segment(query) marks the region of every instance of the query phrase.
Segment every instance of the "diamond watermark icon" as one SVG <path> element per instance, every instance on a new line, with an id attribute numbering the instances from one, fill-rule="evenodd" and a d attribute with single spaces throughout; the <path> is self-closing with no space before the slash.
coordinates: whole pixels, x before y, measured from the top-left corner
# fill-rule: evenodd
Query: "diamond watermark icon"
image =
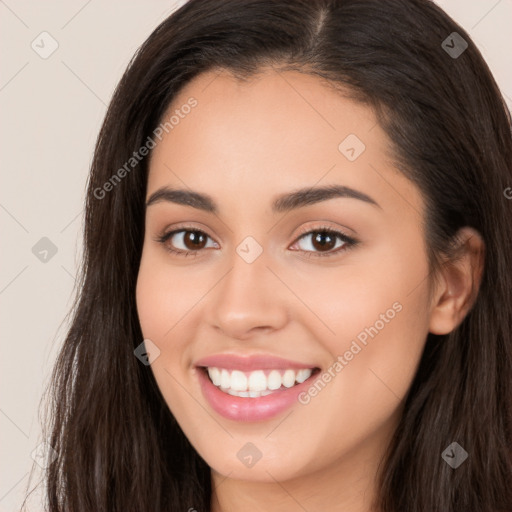
<path id="1" fill-rule="evenodd" d="M 263 249 L 259 243 L 252 237 L 248 236 L 237 246 L 236 251 L 241 258 L 249 264 L 253 262 L 260 256 L 263 251 Z"/>
<path id="2" fill-rule="evenodd" d="M 468 48 L 468 44 L 466 40 L 456 32 L 452 32 L 441 44 L 442 48 L 454 59 L 456 59 Z"/>
<path id="3" fill-rule="evenodd" d="M 43 31 L 33 40 L 31 44 L 31 48 L 43 59 L 47 59 L 58 49 L 59 45 L 57 41 L 47 31 Z"/>
<path id="4" fill-rule="evenodd" d="M 443 460 L 454 469 L 456 469 L 468 458 L 468 454 L 461 445 L 460 446 L 457 442 L 453 442 L 443 451 L 442 456 Z"/>
<path id="5" fill-rule="evenodd" d="M 57 453 L 49 443 L 43 442 L 36 447 L 30 454 L 31 458 L 43 469 L 47 469 L 53 462 L 57 457 Z"/>
<path id="6" fill-rule="evenodd" d="M 262 452 L 252 443 L 248 441 L 237 453 L 237 457 L 243 464 L 249 468 L 251 468 L 260 460 L 262 456 Z"/>
<path id="7" fill-rule="evenodd" d="M 150 365 L 159 357 L 161 352 L 157 345 L 153 343 L 150 339 L 145 339 L 142 343 L 138 345 L 134 351 L 134 355 L 146 366 Z"/>
<path id="8" fill-rule="evenodd" d="M 365 151 L 366 147 L 364 143 L 354 134 L 350 134 L 339 144 L 338 149 L 349 161 L 353 162 Z"/>
<path id="9" fill-rule="evenodd" d="M 57 253 L 58 249 L 56 245 L 47 237 L 42 237 L 32 248 L 32 253 L 43 263 L 47 263 Z"/>

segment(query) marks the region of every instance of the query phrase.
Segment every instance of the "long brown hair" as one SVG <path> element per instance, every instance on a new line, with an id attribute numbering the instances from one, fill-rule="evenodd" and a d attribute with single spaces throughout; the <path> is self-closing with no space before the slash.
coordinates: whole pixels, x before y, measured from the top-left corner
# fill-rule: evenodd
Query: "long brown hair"
<path id="1" fill-rule="evenodd" d="M 135 288 L 143 241 L 148 158 L 142 159 L 114 182 L 112 178 L 146 142 L 179 90 L 202 71 L 224 68 L 243 78 L 251 75 L 264 65 L 312 74 L 348 88 L 355 99 L 372 107 L 393 144 L 397 167 L 421 189 L 427 204 L 426 233 L 431 271 L 438 269 L 440 255 L 449 254 L 457 229 L 470 225 L 482 235 L 486 246 L 485 270 L 476 302 L 460 326 L 447 336 L 429 335 L 419 367 L 406 399 L 404 412 L 382 467 L 377 506 L 384 512 L 512 511 L 512 202 L 503 191 L 512 186 L 512 146 L 510 114 L 486 63 L 466 32 L 429 0 L 191 0 L 159 25 L 135 55 L 114 93 L 98 138 L 88 185 L 82 275 L 72 323 L 53 371 L 47 440 L 59 456 L 48 468 L 46 486 L 49 512 L 82 512 L 210 510 L 210 469 L 186 439 L 163 399 L 149 367 L 142 365 L 132 352 L 143 340 L 137 316 Z M 440 456 L 450 442 L 458 442 L 470 455 L 461 466 L 453 470 Z M 469 45 L 459 56 L 450 53 L 443 42 L 455 32 Z"/>

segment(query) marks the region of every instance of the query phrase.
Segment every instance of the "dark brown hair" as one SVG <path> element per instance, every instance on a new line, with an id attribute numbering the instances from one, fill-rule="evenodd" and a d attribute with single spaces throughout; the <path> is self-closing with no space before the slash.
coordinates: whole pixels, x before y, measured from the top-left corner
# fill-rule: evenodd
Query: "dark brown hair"
<path id="1" fill-rule="evenodd" d="M 512 511 L 512 203 L 502 192 L 512 185 L 512 147 L 510 114 L 486 63 L 466 32 L 429 0 L 191 0 L 158 26 L 136 54 L 115 91 L 98 138 L 88 186 L 85 227 L 83 271 L 72 324 L 57 361 L 52 379 L 48 442 L 59 455 L 46 474 L 49 512 L 180 511 L 193 507 L 200 512 L 209 510 L 211 493 L 210 469 L 185 438 L 163 399 L 151 371 L 134 357 L 133 350 L 143 340 L 136 309 L 135 288 L 143 241 L 148 158 L 142 159 L 112 190 L 98 198 L 98 192 L 147 140 L 182 86 L 205 70 L 227 69 L 240 78 L 255 75 L 264 66 L 302 71 L 348 88 L 355 99 L 373 108 L 392 143 L 397 167 L 421 190 L 427 205 L 425 225 L 432 279 L 444 253 L 450 255 L 458 229 L 470 225 L 482 235 L 486 246 L 485 269 L 476 302 L 460 326 L 447 336 L 429 335 L 418 371 L 407 394 L 404 413 L 381 469 L 378 506 L 382 512 Z M 455 470 L 442 460 L 441 452 L 456 441 L 470 454 L 467 460 Z M 456 59 L 441 44 L 456 31 L 469 45 Z"/>

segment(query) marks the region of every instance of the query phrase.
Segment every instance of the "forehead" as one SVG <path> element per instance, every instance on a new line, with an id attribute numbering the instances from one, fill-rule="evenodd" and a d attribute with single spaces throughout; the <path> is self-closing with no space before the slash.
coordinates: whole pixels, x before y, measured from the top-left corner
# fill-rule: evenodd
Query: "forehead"
<path id="1" fill-rule="evenodd" d="M 326 150 L 337 155 L 339 143 L 348 135 L 352 134 L 384 151 L 387 141 L 380 129 L 374 131 L 377 121 L 371 109 L 344 96 L 349 94 L 347 89 L 336 90 L 320 78 L 294 71 L 277 71 L 265 69 L 247 79 L 238 79 L 226 70 L 201 74 L 185 86 L 171 104 L 165 117 L 169 117 L 184 106 L 192 96 L 198 103 L 188 116 L 194 120 L 186 123 L 184 118 L 172 130 L 173 138 L 176 143 L 192 134 L 220 150 L 228 146 L 231 139 L 237 142 L 229 147 L 232 158 L 238 152 L 248 156 L 260 152 L 264 148 L 269 157 L 278 158 L 280 154 L 293 152 L 303 156 Z"/>
<path id="2" fill-rule="evenodd" d="M 207 191 L 209 195 L 231 201 L 243 198 L 248 207 L 252 197 L 261 204 L 263 198 L 268 204 L 275 194 L 303 187 L 336 183 L 363 191 L 374 197 L 381 196 L 379 204 L 393 206 L 391 211 L 401 215 L 415 201 L 420 209 L 421 197 L 414 185 L 396 170 L 391 159 L 390 141 L 379 125 L 372 109 L 353 100 L 316 77 L 293 71 L 265 70 L 247 80 L 239 80 L 227 71 L 204 72 L 187 84 L 176 97 L 165 114 L 163 121 L 174 115 L 177 122 L 165 134 L 152 153 L 147 194 L 159 187 L 171 184 L 176 187 Z M 192 98 L 196 103 L 193 109 L 184 108 Z M 401 195 L 410 201 L 397 201 Z"/>

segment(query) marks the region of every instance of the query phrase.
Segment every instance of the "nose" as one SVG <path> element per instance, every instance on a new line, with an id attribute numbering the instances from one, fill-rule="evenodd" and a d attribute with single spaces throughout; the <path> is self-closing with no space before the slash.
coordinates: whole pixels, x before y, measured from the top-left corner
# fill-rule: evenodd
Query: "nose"
<path id="1" fill-rule="evenodd" d="M 257 333 L 270 332 L 281 329 L 286 323 L 288 319 L 286 288 L 268 267 L 269 261 L 264 252 L 254 261 L 248 264 L 235 250 L 230 260 L 230 266 L 210 295 L 207 313 L 210 324 L 228 338 L 243 340 L 249 339 Z"/>

